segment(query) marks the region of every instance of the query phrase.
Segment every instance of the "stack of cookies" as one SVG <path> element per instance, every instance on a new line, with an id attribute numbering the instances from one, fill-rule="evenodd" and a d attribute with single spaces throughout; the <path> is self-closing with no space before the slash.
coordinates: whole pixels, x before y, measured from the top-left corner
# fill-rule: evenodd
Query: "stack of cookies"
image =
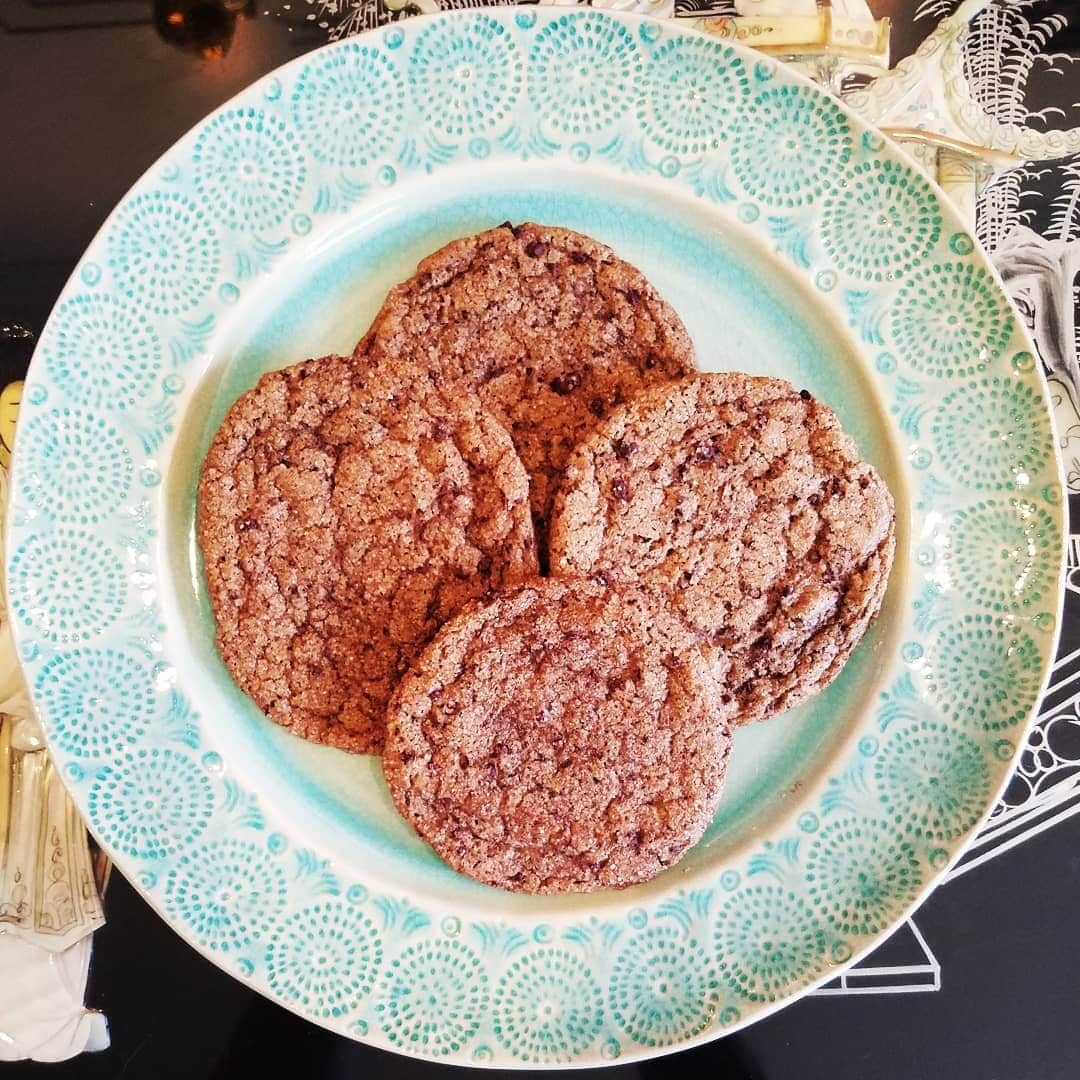
<path id="1" fill-rule="evenodd" d="M 826 406 L 783 381 L 736 373 L 698 374 L 689 337 L 675 312 L 639 272 L 589 237 L 554 227 L 507 224 L 440 249 L 394 290 L 351 357 L 328 356 L 268 374 L 233 405 L 207 453 L 199 491 L 198 536 L 217 625 L 218 649 L 237 683 L 270 717 L 298 735 L 355 753 L 380 753 L 394 803 L 449 865 L 490 885 L 532 893 L 578 892 L 639 883 L 671 865 L 700 837 L 717 810 L 736 726 L 769 717 L 820 690 L 837 675 L 880 607 L 892 561 L 894 509 L 889 491 Z"/>

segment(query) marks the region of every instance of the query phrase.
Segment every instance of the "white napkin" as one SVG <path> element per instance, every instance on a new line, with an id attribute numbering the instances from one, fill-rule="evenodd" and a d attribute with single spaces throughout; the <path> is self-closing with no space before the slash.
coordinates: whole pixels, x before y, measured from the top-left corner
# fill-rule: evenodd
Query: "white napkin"
<path id="1" fill-rule="evenodd" d="M 0 1062 L 30 1059 L 43 1062 L 66 1060 L 84 1051 L 103 1050 L 110 1044 L 106 1018 L 102 1013 L 85 1009 L 83 1003 L 93 939 L 89 935 L 59 952 L 52 952 L 34 943 L 33 939 L 10 933 L 0 933 Z"/>

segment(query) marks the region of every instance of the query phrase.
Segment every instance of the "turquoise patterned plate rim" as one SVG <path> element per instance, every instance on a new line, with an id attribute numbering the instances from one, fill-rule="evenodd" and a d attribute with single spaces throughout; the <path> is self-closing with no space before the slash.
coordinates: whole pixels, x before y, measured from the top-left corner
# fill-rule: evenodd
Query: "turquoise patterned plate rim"
<path id="1" fill-rule="evenodd" d="M 7 598 L 16 647 L 53 756 L 94 835 L 157 911 L 200 953 L 262 993 L 333 1031 L 389 1049 L 470 1065 L 540 1067 L 636 1060 L 708 1040 L 760 1018 L 852 965 L 922 901 L 960 855 L 1006 783 L 1049 672 L 1061 612 L 1064 536 L 1061 474 L 1043 374 L 993 270 L 940 192 L 882 137 L 808 82 L 764 57 L 668 22 L 584 9 L 511 8 L 420 17 L 309 53 L 254 84 L 184 136 L 129 192 L 87 250 L 51 315 L 28 374 L 13 466 L 6 544 Z M 264 309 L 272 353 L 321 294 L 298 283 L 330 266 L 336 243 L 382 286 L 407 265 L 377 243 L 381 228 L 494 214 L 500 189 L 511 208 L 593 221 L 602 236 L 619 233 L 664 289 L 665 259 L 706 265 L 719 311 L 738 282 L 738 259 L 764 259 L 760 287 L 787 280 L 849 360 L 816 361 L 846 417 L 876 447 L 897 494 L 900 545 L 887 608 L 827 705 L 776 727 L 819 761 L 738 844 L 715 838 L 647 887 L 584 898 L 516 898 L 443 871 L 387 809 L 373 766 L 289 741 L 224 684 L 198 604 L 199 574 L 189 543 L 191 480 L 200 455 L 188 432 L 259 371 L 239 360 L 242 324 Z M 297 776 L 345 776 L 363 804 L 352 826 L 331 797 L 273 767 L 274 754 L 295 754 Z M 799 336 L 798 321 L 763 305 L 723 324 L 753 352 L 756 323 Z M 691 328 L 707 325 L 710 304 L 690 288 L 682 309 Z M 773 761 L 775 735 L 749 733 L 746 754 Z"/>

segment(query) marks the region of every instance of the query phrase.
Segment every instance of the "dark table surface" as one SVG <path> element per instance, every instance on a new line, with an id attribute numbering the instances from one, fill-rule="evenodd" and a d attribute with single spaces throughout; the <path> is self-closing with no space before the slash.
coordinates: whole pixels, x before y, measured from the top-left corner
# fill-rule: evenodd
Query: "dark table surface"
<path id="1" fill-rule="evenodd" d="M 325 41 L 326 32 L 307 16 L 321 10 L 317 2 L 249 3 L 237 18 L 214 0 L 0 0 L 0 385 L 22 376 L 36 335 L 84 247 L 133 181 L 190 126 L 258 76 Z M 1073 1080 L 1080 1071 L 1080 817 L 1074 817 L 938 890 L 919 913 L 917 923 L 943 966 L 942 987 L 934 993 L 808 998 L 737 1034 L 684 1054 L 613 1070 L 613 1076 L 654 1075 L 701 1068 L 729 1080 L 829 1077 L 833 1080 L 917 1080 L 950 1076 L 959 1080 Z M 189 949 L 115 873 L 106 897 L 108 925 L 96 935 L 89 999 L 108 1014 L 113 1047 L 62 1065 L 7 1065 L 10 1076 L 181 1078 L 259 1076 L 279 1068 L 300 1077 L 449 1075 L 449 1068 L 401 1058 L 332 1036 L 251 992 Z M 167 16 L 183 4 L 198 32 L 178 39 Z M 1080 63 L 1070 84 L 1038 91 L 1080 101 Z M 1080 620 L 1065 621 L 1066 647 L 1080 646 Z M 1058 8 L 1080 26 L 1080 3 L 1058 0 Z M 905 0 L 888 0 L 897 15 Z"/>

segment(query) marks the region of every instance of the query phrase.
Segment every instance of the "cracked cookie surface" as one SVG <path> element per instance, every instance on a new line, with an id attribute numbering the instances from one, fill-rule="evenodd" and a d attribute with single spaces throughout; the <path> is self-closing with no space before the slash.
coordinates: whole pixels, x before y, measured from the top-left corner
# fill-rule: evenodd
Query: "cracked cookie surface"
<path id="1" fill-rule="evenodd" d="M 830 407 L 781 380 L 734 373 L 700 375 L 648 391 L 607 419 L 569 457 L 550 521 L 550 558 L 553 575 L 601 574 L 612 580 L 641 580 L 665 591 L 672 607 L 705 643 L 723 651 L 728 695 L 735 700 L 742 724 L 772 715 L 824 688 L 838 674 L 882 604 L 894 550 L 894 503 L 885 482 L 861 457 Z"/>
<path id="2" fill-rule="evenodd" d="M 542 530 L 560 470 L 573 447 L 608 412 L 646 387 L 695 371 L 692 343 L 676 312 L 640 273 L 603 244 L 567 229 L 527 223 L 514 227 L 506 225 L 452 242 L 421 261 L 414 276 L 391 291 L 360 350 L 476 392 L 487 410 L 506 427 L 531 478 L 533 513 Z"/>
<path id="3" fill-rule="evenodd" d="M 485 603 L 477 602 L 446 624 L 405 675 L 390 705 L 384 771 L 396 806 L 451 867 L 494 886 L 531 893 L 580 892 L 644 882 L 675 862 L 700 837 L 716 812 L 731 748 L 730 713 L 718 704 L 716 672 L 689 643 L 684 629 L 641 587 L 583 580 L 538 579 Z"/>
<path id="4" fill-rule="evenodd" d="M 305 738 L 355 752 L 379 752 L 385 735 L 385 706 L 404 668 L 440 625 L 465 603 L 495 588 L 514 585 L 537 571 L 536 550 L 529 510 L 528 480 L 506 432 L 465 393 L 450 400 L 426 382 L 414 384 L 332 355 L 267 374 L 232 406 L 209 448 L 200 481 L 197 527 L 222 657 L 237 683 L 272 719 Z"/>

